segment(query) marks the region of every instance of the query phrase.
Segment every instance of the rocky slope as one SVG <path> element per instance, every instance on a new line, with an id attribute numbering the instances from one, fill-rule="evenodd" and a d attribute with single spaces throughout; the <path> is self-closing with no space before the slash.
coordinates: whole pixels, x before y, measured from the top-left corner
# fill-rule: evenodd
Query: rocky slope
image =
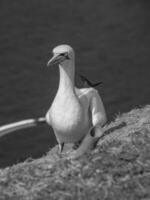
<path id="1" fill-rule="evenodd" d="M 6 199 L 17 200 L 25 200 L 62 199 L 60 200 L 69 199 L 102 199 L 100 200 L 107 199 L 117 200 L 126 199 L 150 199 L 150 106 L 145 106 L 145 107 L 132 110 L 128 113 L 117 116 L 115 120 L 105 127 L 105 134 L 94 151 L 90 152 L 76 160 L 71 160 L 65 155 L 61 157 L 56 154 L 55 148 L 39 159 L 34 160 L 30 159 L 22 163 L 0 170 L 0 200 Z"/>

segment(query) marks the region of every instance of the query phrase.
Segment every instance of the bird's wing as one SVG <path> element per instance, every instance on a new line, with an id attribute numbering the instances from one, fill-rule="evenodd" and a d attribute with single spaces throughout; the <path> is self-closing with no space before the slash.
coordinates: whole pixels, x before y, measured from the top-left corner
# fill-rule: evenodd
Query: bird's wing
<path id="1" fill-rule="evenodd" d="M 5 135 L 13 132 L 16 131 L 31 127 L 33 127 L 46 122 L 46 121 L 45 117 L 41 117 L 39 118 L 22 120 L 17 122 L 12 123 L 1 126 L 0 127 L 0 137 L 4 136 Z"/>
<path id="2" fill-rule="evenodd" d="M 93 82 L 92 87 L 96 87 L 104 82 L 100 81 L 96 83 L 94 83 Z"/>
<path id="3" fill-rule="evenodd" d="M 103 126 L 106 122 L 106 114 L 104 106 L 100 96 L 97 90 L 93 88 L 81 88 L 83 89 L 74 88 L 76 89 L 76 93 L 79 99 L 83 101 L 84 100 L 85 100 L 84 98 L 85 96 L 88 101 L 87 105 L 91 114 L 92 125 L 95 126 L 98 124 L 101 126 Z"/>
<path id="4" fill-rule="evenodd" d="M 80 77 L 83 82 L 86 82 L 90 87 L 91 83 L 85 76 L 84 76 L 80 74 L 79 75 Z"/>
<path id="5" fill-rule="evenodd" d="M 100 95 L 99 95 L 97 90 L 93 89 L 90 96 L 90 109 L 92 120 L 92 124 L 95 128 L 95 126 L 100 125 L 102 127 L 106 122 L 106 114 L 104 106 L 102 101 Z"/>
<path id="6" fill-rule="evenodd" d="M 86 88 L 82 89 L 76 89 L 78 96 L 80 99 L 80 100 L 86 96 L 86 99 L 88 99 L 88 106 L 90 110 L 91 114 L 92 126 L 86 135 L 81 142 L 80 145 L 77 150 L 74 151 L 71 155 L 72 158 L 77 158 L 90 150 L 94 148 L 97 143 L 99 139 L 103 134 L 102 126 L 105 124 L 106 120 L 106 115 L 103 103 L 97 91 L 93 88 Z"/>

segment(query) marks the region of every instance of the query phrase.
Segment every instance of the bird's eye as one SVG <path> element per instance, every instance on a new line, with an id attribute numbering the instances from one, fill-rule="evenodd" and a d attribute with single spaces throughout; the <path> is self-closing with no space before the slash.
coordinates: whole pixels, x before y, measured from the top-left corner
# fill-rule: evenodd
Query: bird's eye
<path id="1" fill-rule="evenodd" d="M 66 53 L 62 53 L 59 55 L 63 56 L 66 56 Z"/>
<path id="2" fill-rule="evenodd" d="M 63 53 L 61 53 L 60 56 L 64 56 L 66 59 L 70 59 L 67 52 Z"/>

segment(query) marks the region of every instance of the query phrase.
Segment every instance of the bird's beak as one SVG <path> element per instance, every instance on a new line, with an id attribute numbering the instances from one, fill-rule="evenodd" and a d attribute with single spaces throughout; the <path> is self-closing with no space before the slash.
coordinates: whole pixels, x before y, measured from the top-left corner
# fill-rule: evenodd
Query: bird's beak
<path id="1" fill-rule="evenodd" d="M 47 66 L 49 67 L 50 66 L 54 66 L 52 65 L 58 64 L 62 62 L 66 59 L 65 56 L 58 54 L 55 55 L 48 61 Z"/>

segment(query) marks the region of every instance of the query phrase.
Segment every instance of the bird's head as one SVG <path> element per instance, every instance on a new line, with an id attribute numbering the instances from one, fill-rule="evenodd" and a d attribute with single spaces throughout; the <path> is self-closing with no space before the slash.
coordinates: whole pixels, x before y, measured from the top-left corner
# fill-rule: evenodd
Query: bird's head
<path id="1" fill-rule="evenodd" d="M 47 66 L 51 66 L 55 64 L 68 64 L 66 63 L 70 62 L 74 60 L 74 52 L 71 46 L 67 45 L 58 45 L 60 46 L 56 46 L 53 50 L 53 56 L 48 62 Z"/>

